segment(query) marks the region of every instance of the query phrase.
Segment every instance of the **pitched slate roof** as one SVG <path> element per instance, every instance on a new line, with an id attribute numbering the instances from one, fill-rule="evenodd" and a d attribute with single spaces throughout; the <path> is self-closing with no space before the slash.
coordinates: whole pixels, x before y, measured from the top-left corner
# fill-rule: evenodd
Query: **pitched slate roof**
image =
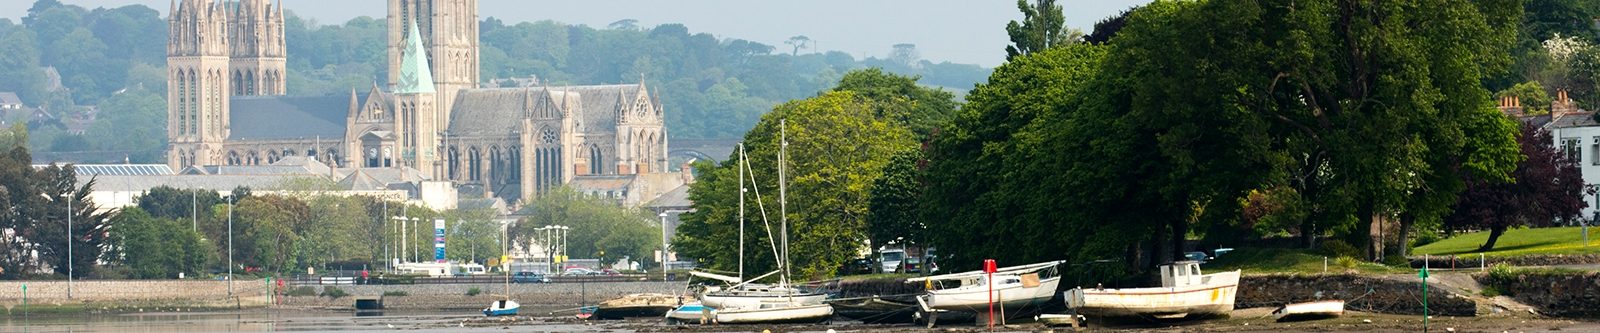
<path id="1" fill-rule="evenodd" d="M 13 92 L 0 92 L 0 104 L 23 104 L 19 97 Z"/>
<path id="2" fill-rule="evenodd" d="M 457 97 L 450 124 L 451 135 L 510 135 L 519 131 L 522 117 L 532 111 L 527 108 L 530 98 L 536 106 L 548 102 L 560 106 L 566 106 L 560 101 L 565 98 L 577 99 L 580 110 L 573 111 L 582 133 L 615 133 L 616 111 L 624 106 L 618 102 L 631 103 L 642 88 L 637 84 L 617 85 L 603 85 L 533 88 L 491 88 L 462 90 Z"/>
<path id="3" fill-rule="evenodd" d="M 231 134 L 228 140 L 294 139 L 320 137 L 330 140 L 342 140 L 346 130 L 346 119 L 349 109 L 349 95 L 335 95 L 304 97 L 264 96 L 248 96 L 234 97 L 230 99 Z M 360 98 L 365 101 L 365 95 Z"/>

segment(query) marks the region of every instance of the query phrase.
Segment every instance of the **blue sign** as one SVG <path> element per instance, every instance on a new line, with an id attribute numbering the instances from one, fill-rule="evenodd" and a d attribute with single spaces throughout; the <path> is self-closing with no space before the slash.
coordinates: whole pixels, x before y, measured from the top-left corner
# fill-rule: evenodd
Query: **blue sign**
<path id="1" fill-rule="evenodd" d="M 441 219 L 434 220 L 435 232 L 435 259 L 437 263 L 446 263 L 447 261 L 445 254 L 445 220 Z"/>

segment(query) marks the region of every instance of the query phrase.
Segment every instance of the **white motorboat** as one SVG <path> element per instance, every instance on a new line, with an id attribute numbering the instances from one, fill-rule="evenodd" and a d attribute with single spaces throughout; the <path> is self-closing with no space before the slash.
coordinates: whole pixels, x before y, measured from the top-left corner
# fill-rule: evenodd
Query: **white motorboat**
<path id="1" fill-rule="evenodd" d="M 1276 321 L 1292 321 L 1318 319 L 1330 318 L 1342 316 L 1344 312 L 1345 301 L 1340 300 L 1328 300 L 1322 301 L 1288 304 L 1274 311 L 1272 314 Z"/>
<path id="2" fill-rule="evenodd" d="M 1235 271 L 1202 275 L 1197 261 L 1181 261 L 1160 266 L 1162 287 L 1113 289 L 1079 287 L 1066 292 L 1064 296 L 1067 306 L 1080 314 L 1095 317 L 1129 317 L 1180 318 L 1187 316 L 1229 315 L 1234 307 L 1241 271 Z"/>
<path id="3" fill-rule="evenodd" d="M 1028 265 L 1000 268 L 993 275 L 992 281 L 988 272 L 976 271 L 909 279 L 908 283 L 924 282 L 933 284 L 934 289 L 929 290 L 926 294 L 917 298 L 924 311 L 932 312 L 937 310 L 971 312 L 986 311 L 991 300 L 999 307 L 1012 310 L 1041 306 L 1052 298 L 1059 285 L 1060 279 L 1057 269 L 1062 260 Z"/>
<path id="4" fill-rule="evenodd" d="M 803 305 L 787 302 L 766 302 L 752 308 L 741 308 L 720 310 L 715 314 L 717 323 L 724 324 L 745 324 L 810 323 L 826 322 L 833 314 L 833 308 L 826 304 Z"/>

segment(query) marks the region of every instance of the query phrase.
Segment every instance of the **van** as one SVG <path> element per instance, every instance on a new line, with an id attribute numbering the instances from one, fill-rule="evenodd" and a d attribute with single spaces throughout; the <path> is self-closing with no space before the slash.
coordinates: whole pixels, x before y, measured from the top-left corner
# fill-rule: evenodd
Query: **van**
<path id="1" fill-rule="evenodd" d="M 904 249 L 886 249 L 879 251 L 879 271 L 882 273 L 893 273 L 901 271 L 901 265 L 907 255 Z"/>

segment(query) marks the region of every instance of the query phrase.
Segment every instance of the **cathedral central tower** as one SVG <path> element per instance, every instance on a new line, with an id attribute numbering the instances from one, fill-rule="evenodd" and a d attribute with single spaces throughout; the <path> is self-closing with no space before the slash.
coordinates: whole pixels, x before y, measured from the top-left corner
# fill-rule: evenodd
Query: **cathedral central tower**
<path id="1" fill-rule="evenodd" d="M 389 0 L 389 12 L 387 17 L 388 41 L 388 87 L 393 91 L 401 80 L 400 75 L 407 45 L 408 26 L 415 24 L 426 49 L 436 93 L 436 112 L 434 128 L 446 129 L 454 103 L 461 90 L 477 88 L 479 80 L 479 24 L 477 12 L 478 0 Z"/>

